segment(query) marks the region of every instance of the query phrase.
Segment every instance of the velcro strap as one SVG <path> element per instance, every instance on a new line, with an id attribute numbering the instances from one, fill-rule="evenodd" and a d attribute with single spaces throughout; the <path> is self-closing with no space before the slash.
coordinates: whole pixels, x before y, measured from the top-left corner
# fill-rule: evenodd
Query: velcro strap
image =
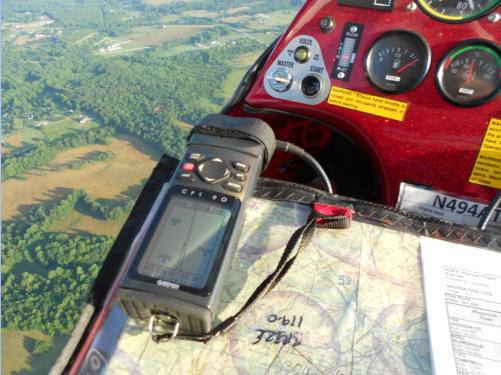
<path id="1" fill-rule="evenodd" d="M 313 206 L 313 211 L 319 228 L 336 229 L 345 229 L 351 227 L 351 221 L 353 216 L 353 212 L 349 209 L 342 207 L 330 205 L 319 203 L 314 203 Z"/>

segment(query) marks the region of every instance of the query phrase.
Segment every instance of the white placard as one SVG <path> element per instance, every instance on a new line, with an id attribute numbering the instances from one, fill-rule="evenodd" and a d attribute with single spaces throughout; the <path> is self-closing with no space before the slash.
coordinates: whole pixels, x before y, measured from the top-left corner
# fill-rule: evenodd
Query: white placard
<path id="1" fill-rule="evenodd" d="M 412 212 L 421 215 L 428 216 L 471 227 L 477 227 L 480 220 L 487 210 L 487 205 L 469 200 L 454 197 L 435 191 L 427 189 L 406 183 L 401 183 L 398 203 L 396 208 L 406 211 Z M 485 230 L 501 233 L 501 208 L 497 208 L 491 218 Z"/>

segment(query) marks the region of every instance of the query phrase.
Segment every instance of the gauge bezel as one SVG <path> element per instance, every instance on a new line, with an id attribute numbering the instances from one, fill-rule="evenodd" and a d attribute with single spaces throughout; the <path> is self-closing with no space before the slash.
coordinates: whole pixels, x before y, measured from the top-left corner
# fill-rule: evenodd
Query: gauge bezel
<path id="1" fill-rule="evenodd" d="M 423 81 L 428 73 L 431 63 L 431 49 L 425 38 L 416 32 L 405 29 L 395 29 L 383 33 L 372 42 L 365 57 L 364 66 L 365 75 L 369 83 L 375 88 L 383 92 L 391 94 L 398 94 L 408 92 L 419 86 Z M 416 78 L 415 82 L 410 86 L 403 89 L 391 90 L 379 84 L 379 80 L 375 75 L 372 68 L 375 50 L 376 51 L 379 44 L 387 38 L 395 36 L 400 36 L 404 35 L 416 38 L 420 41 L 426 56 L 423 57 L 425 60 L 424 68 Z"/>
<path id="2" fill-rule="evenodd" d="M 501 5 L 501 0 L 497 0 L 498 2 L 496 5 L 496 1 L 488 7 L 479 12 L 475 13 L 470 17 L 465 18 L 461 18 L 452 16 L 444 15 L 434 9 L 427 4 L 425 0 L 415 0 L 416 3 L 423 13 L 432 18 L 439 21 L 446 23 L 450 23 L 454 24 L 471 22 L 472 21 L 478 19 L 491 12 Z"/>
<path id="3" fill-rule="evenodd" d="M 469 39 L 456 44 L 446 51 L 439 61 L 437 67 L 435 78 L 436 85 L 441 96 L 449 102 L 455 105 L 463 107 L 473 107 L 482 105 L 495 99 L 501 92 L 501 84 L 498 85 L 498 88 L 489 95 L 484 98 L 476 100 L 472 100 L 471 102 L 461 102 L 456 100 L 445 90 L 442 78 L 443 78 L 444 66 L 446 62 L 453 53 L 469 46 L 482 45 L 491 48 L 501 56 L 501 47 L 494 42 L 484 39 Z M 501 81 L 501 79 L 498 74 L 498 80 Z"/>

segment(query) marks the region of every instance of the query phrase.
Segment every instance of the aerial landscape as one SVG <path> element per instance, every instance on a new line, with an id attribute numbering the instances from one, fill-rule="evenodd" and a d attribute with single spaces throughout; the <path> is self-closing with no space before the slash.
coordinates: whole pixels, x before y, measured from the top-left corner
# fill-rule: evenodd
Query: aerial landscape
<path id="1" fill-rule="evenodd" d="M 217 113 L 230 98 L 247 69 L 258 57 L 286 28 L 304 1 L 298 0 L 179 0 L 2 0 L 1 50 L 2 54 L 1 101 L 1 185 L 2 359 L 2 374 L 45 374 L 58 356 L 77 320 L 99 268 L 156 163 L 164 153 L 179 158 L 184 153 L 184 140 L 193 125 L 208 113 Z"/>

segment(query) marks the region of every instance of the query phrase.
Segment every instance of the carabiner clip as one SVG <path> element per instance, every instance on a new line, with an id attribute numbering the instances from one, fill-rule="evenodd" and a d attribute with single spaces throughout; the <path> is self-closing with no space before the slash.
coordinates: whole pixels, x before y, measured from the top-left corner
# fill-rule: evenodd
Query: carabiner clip
<path id="1" fill-rule="evenodd" d="M 180 324 L 176 317 L 166 313 L 152 313 L 149 322 L 149 333 L 153 341 L 157 343 L 163 342 L 167 342 L 174 339 L 178 335 Z"/>

